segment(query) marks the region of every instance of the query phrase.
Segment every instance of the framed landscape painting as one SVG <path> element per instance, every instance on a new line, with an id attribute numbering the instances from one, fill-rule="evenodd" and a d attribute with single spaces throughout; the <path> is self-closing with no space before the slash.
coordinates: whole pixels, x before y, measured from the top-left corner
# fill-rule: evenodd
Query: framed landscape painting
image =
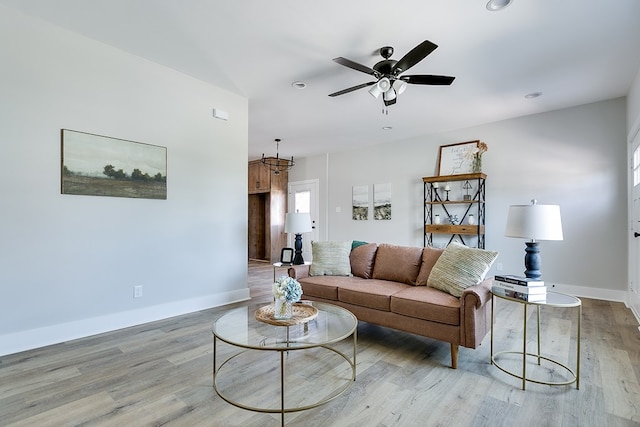
<path id="1" fill-rule="evenodd" d="M 391 183 L 385 184 L 374 184 L 374 220 L 391 220 Z"/>
<path id="2" fill-rule="evenodd" d="M 352 186 L 352 220 L 368 220 L 369 214 L 369 187 L 366 185 L 362 185 L 358 186 Z"/>
<path id="3" fill-rule="evenodd" d="M 61 129 L 61 193 L 66 194 L 156 199 L 167 199 L 167 148 L 163 147 L 70 130 Z"/>

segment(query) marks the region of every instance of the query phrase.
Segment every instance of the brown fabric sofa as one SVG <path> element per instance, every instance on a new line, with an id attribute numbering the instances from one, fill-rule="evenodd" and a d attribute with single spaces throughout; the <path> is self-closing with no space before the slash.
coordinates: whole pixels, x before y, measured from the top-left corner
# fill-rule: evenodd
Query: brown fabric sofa
<path id="1" fill-rule="evenodd" d="M 460 345 L 470 348 L 477 348 L 490 329 L 490 294 L 491 280 L 487 279 L 464 290 L 459 298 L 443 291 L 427 285 L 429 274 L 444 249 L 411 247 L 369 243 L 354 248 L 350 254 L 351 276 L 309 276 L 309 266 L 293 266 L 288 271 L 289 276 L 298 280 L 303 288 L 303 298 L 338 305 L 350 310 L 359 320 L 412 333 L 450 343 L 451 349 L 451 368 L 457 368 L 458 350 Z"/>

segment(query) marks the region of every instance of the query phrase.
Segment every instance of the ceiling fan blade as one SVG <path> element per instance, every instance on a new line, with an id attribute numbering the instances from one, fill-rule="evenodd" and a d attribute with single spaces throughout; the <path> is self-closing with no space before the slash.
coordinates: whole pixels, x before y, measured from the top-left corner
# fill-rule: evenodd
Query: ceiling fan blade
<path id="1" fill-rule="evenodd" d="M 406 75 L 400 77 L 400 79 L 410 84 L 427 85 L 450 85 L 454 81 L 455 77 L 448 76 L 434 75 Z"/>
<path id="2" fill-rule="evenodd" d="M 438 46 L 427 40 L 426 40 L 421 43 L 415 47 L 399 60 L 393 67 L 392 72 L 395 76 L 409 69 L 422 60 L 434 50 L 435 50 Z"/>
<path id="3" fill-rule="evenodd" d="M 342 57 L 338 57 L 333 59 L 333 61 L 339 64 L 358 71 L 378 77 L 379 73 L 371 68 Z"/>
<path id="4" fill-rule="evenodd" d="M 328 96 L 333 97 L 345 94 L 365 87 L 373 85 L 377 82 L 374 81 L 372 82 L 364 83 L 362 84 L 338 91 L 328 95 Z"/>

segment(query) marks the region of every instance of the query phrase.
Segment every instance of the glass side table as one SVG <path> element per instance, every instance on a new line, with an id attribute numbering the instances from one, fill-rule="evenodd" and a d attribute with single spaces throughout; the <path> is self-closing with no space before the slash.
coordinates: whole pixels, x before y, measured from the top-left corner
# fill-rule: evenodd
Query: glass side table
<path id="1" fill-rule="evenodd" d="M 276 279 L 276 272 L 278 269 L 285 268 L 289 268 L 295 266 L 295 265 L 291 263 L 287 263 L 277 262 L 272 264 L 273 268 L 273 280 L 275 283 Z M 311 265 L 311 262 L 307 261 L 305 261 L 303 265 Z"/>
<path id="2" fill-rule="evenodd" d="M 531 302 L 492 293 L 491 308 L 491 363 L 504 372 L 522 380 L 522 390 L 525 390 L 527 381 L 540 384 L 551 385 L 568 385 L 575 382 L 577 390 L 579 388 L 580 366 L 580 348 L 582 304 L 580 299 L 570 295 L 552 291 L 548 291 L 547 296 L 545 301 Z M 577 308 L 577 332 L 576 355 L 576 367 L 575 371 L 566 365 L 555 360 L 541 355 L 541 350 L 540 337 L 541 333 L 540 322 L 540 311 L 541 307 L 568 308 Z M 496 298 L 518 303 L 523 306 L 523 338 L 522 351 L 501 351 L 494 354 L 494 342 L 495 302 Z M 527 377 L 527 356 L 536 358 L 539 366 L 542 359 L 564 368 L 570 374 L 570 379 L 566 381 L 548 382 Z M 535 306 L 537 311 L 537 353 L 532 353 L 527 351 L 527 310 L 528 306 Z M 506 354 L 513 354 L 522 355 L 522 373 L 517 373 L 509 370 L 500 365 L 497 360 L 499 356 Z"/>

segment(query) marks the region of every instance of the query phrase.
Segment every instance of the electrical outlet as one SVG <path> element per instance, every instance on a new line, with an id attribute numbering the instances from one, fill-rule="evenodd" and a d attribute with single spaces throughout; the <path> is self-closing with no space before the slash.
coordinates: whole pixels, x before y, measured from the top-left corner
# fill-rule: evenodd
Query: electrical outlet
<path id="1" fill-rule="evenodd" d="M 134 298 L 139 298 L 143 296 L 143 286 L 141 285 L 136 285 L 138 286 L 134 286 Z"/>
<path id="2" fill-rule="evenodd" d="M 503 271 L 503 264 L 501 263 L 497 263 L 496 266 L 497 271 Z"/>

